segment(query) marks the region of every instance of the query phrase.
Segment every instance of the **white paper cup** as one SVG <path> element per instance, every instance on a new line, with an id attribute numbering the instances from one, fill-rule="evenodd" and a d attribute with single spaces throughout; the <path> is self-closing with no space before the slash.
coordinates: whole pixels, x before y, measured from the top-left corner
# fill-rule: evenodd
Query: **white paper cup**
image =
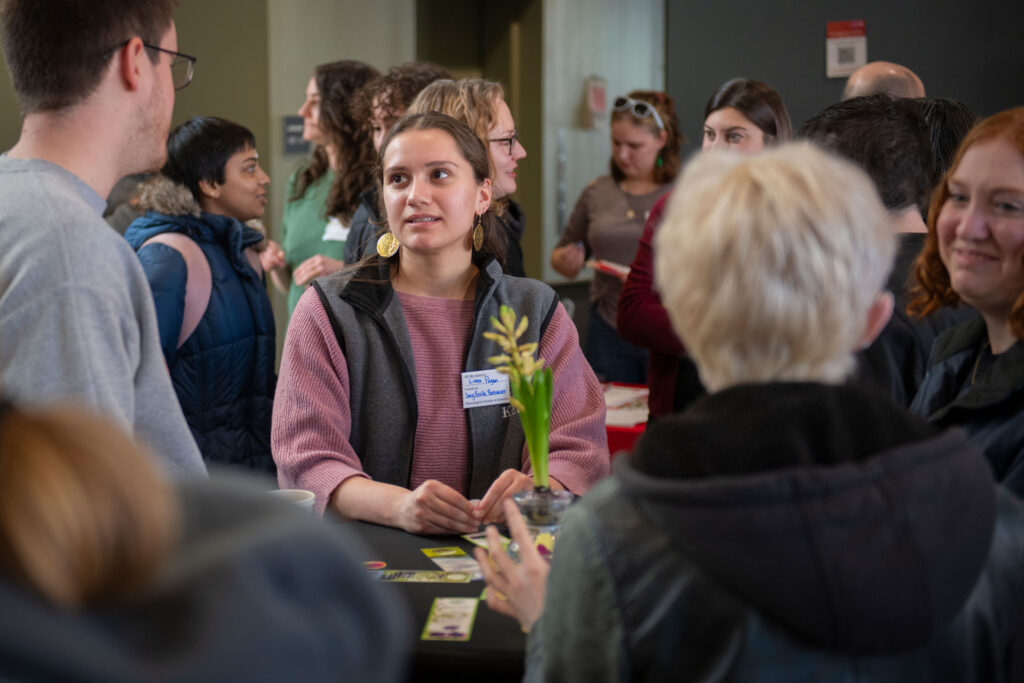
<path id="1" fill-rule="evenodd" d="M 281 489 L 268 491 L 270 494 L 281 499 L 292 503 L 304 509 L 312 511 L 315 503 L 315 495 L 312 491 L 299 489 Z"/>

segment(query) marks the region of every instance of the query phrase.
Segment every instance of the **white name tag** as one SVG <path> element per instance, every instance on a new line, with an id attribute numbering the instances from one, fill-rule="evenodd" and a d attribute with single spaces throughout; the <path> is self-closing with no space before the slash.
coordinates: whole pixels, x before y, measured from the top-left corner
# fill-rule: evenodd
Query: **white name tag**
<path id="1" fill-rule="evenodd" d="M 328 221 L 326 225 L 323 237 L 323 241 L 346 241 L 350 231 L 350 227 L 345 225 L 336 217 L 331 217 Z"/>
<path id="2" fill-rule="evenodd" d="M 509 380 L 507 376 L 495 370 L 486 370 L 482 371 L 465 372 L 461 374 L 462 382 L 463 404 L 464 409 L 491 405 L 508 404 L 510 395 Z"/>

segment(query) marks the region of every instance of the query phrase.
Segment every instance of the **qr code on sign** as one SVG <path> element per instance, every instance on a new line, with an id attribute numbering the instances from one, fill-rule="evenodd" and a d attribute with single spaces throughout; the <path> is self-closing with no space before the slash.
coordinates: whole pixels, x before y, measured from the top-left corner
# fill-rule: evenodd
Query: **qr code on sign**
<path id="1" fill-rule="evenodd" d="M 844 47 L 839 47 L 837 58 L 839 64 L 852 64 L 855 60 L 855 48 L 852 46 L 848 46 Z"/>

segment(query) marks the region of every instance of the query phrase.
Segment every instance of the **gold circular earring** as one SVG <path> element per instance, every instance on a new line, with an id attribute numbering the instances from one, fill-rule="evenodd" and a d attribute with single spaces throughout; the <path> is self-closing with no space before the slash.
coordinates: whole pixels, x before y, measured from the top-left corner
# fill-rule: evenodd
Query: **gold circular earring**
<path id="1" fill-rule="evenodd" d="M 377 253 L 383 258 L 388 259 L 395 255 L 399 249 L 400 243 L 390 230 L 379 237 L 376 246 Z"/>
<path id="2" fill-rule="evenodd" d="M 477 215 L 475 224 L 472 235 L 472 241 L 474 250 L 479 251 L 482 249 L 484 241 L 484 232 L 482 224 L 482 216 Z"/>

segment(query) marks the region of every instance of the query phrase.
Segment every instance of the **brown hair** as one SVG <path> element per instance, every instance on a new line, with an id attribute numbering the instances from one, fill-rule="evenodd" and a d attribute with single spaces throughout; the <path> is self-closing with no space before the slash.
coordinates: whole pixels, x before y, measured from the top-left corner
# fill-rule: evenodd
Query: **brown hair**
<path id="1" fill-rule="evenodd" d="M 914 272 L 916 281 L 911 290 L 911 299 L 907 308 L 909 314 L 922 318 L 943 306 L 957 306 L 961 299 L 952 288 L 948 272 L 940 257 L 936 227 L 938 216 L 950 194 L 948 184 L 968 149 L 976 143 L 997 139 L 1004 139 L 1016 149 L 1024 165 L 1024 107 L 1017 107 L 991 116 L 978 123 L 964 138 L 949 169 L 933 193 L 928 214 L 928 231 L 923 248 L 915 262 Z M 1011 309 L 1009 322 L 1012 333 L 1018 339 L 1024 339 L 1024 290 L 1018 295 Z"/>
<path id="2" fill-rule="evenodd" d="M 368 130 L 373 116 L 374 103 L 388 118 L 386 122 L 390 126 L 405 114 L 406 110 L 422 90 L 435 81 L 452 78 L 450 74 L 445 68 L 431 62 L 410 62 L 391 67 L 387 72 L 367 82 L 359 91 L 353 104 L 353 114 Z"/>
<path id="3" fill-rule="evenodd" d="M 456 118 L 434 111 L 421 113 L 408 115 L 401 119 L 391 128 L 381 144 L 378 160 L 377 179 L 380 194 L 383 198 L 383 167 L 385 154 L 391 142 L 398 136 L 410 131 L 439 130 L 450 136 L 455 143 L 460 154 L 470 166 L 478 185 L 489 179 L 489 154 L 484 144 L 466 124 Z M 483 255 L 495 257 L 501 262 L 501 257 L 508 248 L 504 233 L 501 229 L 484 221 L 484 243 L 480 251 Z M 383 260 L 374 250 L 351 269 L 361 269 L 369 265 L 380 265 Z M 400 256 L 400 251 L 390 260 L 397 260 Z"/>
<path id="4" fill-rule="evenodd" d="M 712 112 L 728 107 L 735 109 L 759 128 L 763 132 L 766 145 L 777 144 L 787 141 L 793 137 L 793 130 L 790 117 L 781 97 L 771 86 L 759 81 L 741 78 L 735 78 L 725 82 L 707 103 L 704 114 L 705 121 Z"/>
<path id="5" fill-rule="evenodd" d="M 6 573 L 60 606 L 73 607 L 125 597 L 148 584 L 169 552 L 177 534 L 178 512 L 173 494 L 147 457 L 121 429 L 107 420 L 77 409 L 52 409 L 45 412 L 26 412 L 6 404 L 0 405 L 0 566 Z"/>
<path id="6" fill-rule="evenodd" d="M 92 93 L 102 80 L 112 55 L 130 39 L 137 36 L 150 45 L 158 45 L 171 26 L 177 0 L 15 0 L 5 0 L 0 7 L 0 40 L 3 44 L 14 87 L 24 114 L 65 109 L 80 102 Z M 149 56 L 155 63 L 160 55 L 150 49 Z"/>
<path id="7" fill-rule="evenodd" d="M 352 100 L 359 89 L 379 73 L 373 67 L 355 60 L 343 60 L 316 66 L 315 78 L 320 97 L 320 114 L 319 125 L 337 151 L 338 173 L 330 191 L 324 217 L 335 216 L 347 224 L 359 205 L 359 196 L 372 182 L 374 152 L 371 138 L 368 131 L 351 111 Z M 326 174 L 330 167 L 326 150 L 319 145 L 314 151 L 311 161 L 300 173 L 289 201 L 297 200 L 303 196 L 310 185 Z"/>
<path id="8" fill-rule="evenodd" d="M 675 179 L 682 165 L 680 147 L 686 140 L 679 129 L 673 98 L 664 92 L 649 90 L 635 90 L 627 94 L 629 98 L 646 102 L 654 107 L 664 124 L 667 135 L 666 142 L 658 154 L 662 164 L 654 168 L 654 182 L 661 184 L 670 183 Z M 646 126 L 654 136 L 658 136 L 661 131 L 653 117 L 638 118 L 629 111 L 612 111 L 611 123 L 628 118 L 635 123 Z M 618 183 L 626 177 L 616 164 L 613 156 L 609 162 L 611 176 Z"/>

